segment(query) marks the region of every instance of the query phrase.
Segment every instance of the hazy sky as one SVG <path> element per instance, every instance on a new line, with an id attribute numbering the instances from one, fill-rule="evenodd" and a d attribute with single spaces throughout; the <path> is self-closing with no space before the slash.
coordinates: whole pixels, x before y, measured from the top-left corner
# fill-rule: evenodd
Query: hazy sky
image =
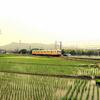
<path id="1" fill-rule="evenodd" d="M 20 39 L 22 42 L 31 43 L 29 42 L 47 43 L 53 43 L 56 39 L 57 41 L 61 41 L 65 44 L 70 41 L 91 41 L 100 40 L 100 0 L 0 0 L 0 27 L 2 35 L 1 33 L 0 37 L 0 45 L 9 44 L 7 43 L 14 42 L 18 42 Z"/>

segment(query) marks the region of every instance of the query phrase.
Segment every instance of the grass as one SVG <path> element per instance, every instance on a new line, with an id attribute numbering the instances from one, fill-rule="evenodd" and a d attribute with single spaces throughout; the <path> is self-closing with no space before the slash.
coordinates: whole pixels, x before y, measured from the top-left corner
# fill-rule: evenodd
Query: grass
<path id="1" fill-rule="evenodd" d="M 64 74 L 68 75 L 71 74 L 69 75 L 74 75 L 78 74 L 77 75 L 81 73 L 83 74 L 83 72 L 84 72 L 84 75 L 86 74 L 91 75 L 91 73 L 93 73 L 91 69 L 87 66 L 91 64 L 95 64 L 95 63 L 94 59 L 92 62 L 91 60 L 89 61 L 82 59 L 83 60 L 70 59 L 58 57 L 52 57 L 36 56 L 31 56 L 15 55 L 0 55 L 0 71 L 13 71 L 20 72 L 35 73 L 50 74 L 57 74 L 66 75 Z M 98 68 L 97 70 L 98 74 L 99 74 Z M 82 66 L 84 65 L 88 67 L 86 67 Z M 94 70 L 96 69 L 92 68 L 94 72 Z M 84 70 L 88 70 L 86 71 L 85 72 L 84 71 Z"/>

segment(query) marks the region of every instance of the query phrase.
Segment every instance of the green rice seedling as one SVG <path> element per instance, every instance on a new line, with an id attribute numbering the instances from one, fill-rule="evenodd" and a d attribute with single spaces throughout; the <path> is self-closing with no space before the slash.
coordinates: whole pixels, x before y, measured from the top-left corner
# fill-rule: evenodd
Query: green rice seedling
<path id="1" fill-rule="evenodd" d="M 97 86 L 97 100 L 99 100 L 100 96 L 99 98 L 99 88 Z"/>
<path id="2" fill-rule="evenodd" d="M 89 85 L 88 92 L 86 98 L 86 100 L 88 100 L 90 91 L 91 85 Z"/>

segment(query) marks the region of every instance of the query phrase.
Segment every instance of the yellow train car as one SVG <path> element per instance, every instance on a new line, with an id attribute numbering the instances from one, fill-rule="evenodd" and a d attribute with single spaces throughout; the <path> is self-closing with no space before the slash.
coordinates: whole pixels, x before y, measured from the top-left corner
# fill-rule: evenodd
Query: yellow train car
<path id="1" fill-rule="evenodd" d="M 44 55 L 47 56 L 45 55 L 50 56 L 61 56 L 61 50 L 32 50 L 32 55 Z"/>

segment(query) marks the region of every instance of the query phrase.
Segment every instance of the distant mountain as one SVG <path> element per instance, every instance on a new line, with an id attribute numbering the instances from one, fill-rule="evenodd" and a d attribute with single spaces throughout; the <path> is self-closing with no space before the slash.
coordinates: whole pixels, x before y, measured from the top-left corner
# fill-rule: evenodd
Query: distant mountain
<path id="1" fill-rule="evenodd" d="M 21 49 L 30 49 L 34 48 L 47 49 L 54 49 L 55 47 L 55 45 L 53 44 L 48 44 L 34 43 L 19 43 L 21 44 L 17 43 L 14 42 L 7 45 L 1 46 L 0 45 L 0 49 L 12 50 Z"/>
<path id="2" fill-rule="evenodd" d="M 0 49 L 11 50 L 15 50 L 26 49 L 30 50 L 29 49 L 37 48 L 42 49 L 55 49 L 55 44 L 49 44 L 35 43 L 18 43 L 14 42 L 7 45 L 1 46 L 0 45 Z M 63 45 L 63 48 L 68 49 L 100 49 L 100 42 L 95 42 L 97 43 L 83 43 L 75 45 L 71 44 L 66 44 L 66 46 Z M 59 47 L 60 46 L 56 47 L 59 48 Z"/>

